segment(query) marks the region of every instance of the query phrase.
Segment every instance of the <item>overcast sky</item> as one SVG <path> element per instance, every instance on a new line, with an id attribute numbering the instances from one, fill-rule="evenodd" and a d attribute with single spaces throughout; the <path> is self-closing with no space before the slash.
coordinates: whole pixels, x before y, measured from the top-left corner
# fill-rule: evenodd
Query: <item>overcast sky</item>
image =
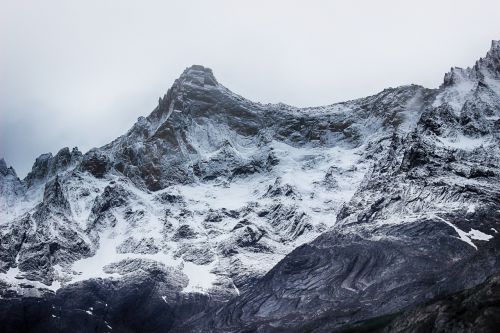
<path id="1" fill-rule="evenodd" d="M 387 87 L 413 83 L 436 88 L 451 66 L 467 67 L 488 51 L 492 39 L 500 39 L 500 1 L 496 0 L 344 1 L 270 1 L 205 1 L 58 0 L 0 0 L 0 154 L 23 178 L 38 155 L 45 152 L 56 152 L 63 146 L 77 146 L 83 151 L 107 143 L 130 128 L 139 116 L 149 114 L 158 101 L 184 69 L 195 63 L 212 68 L 218 80 L 233 91 L 255 101 L 266 102 L 282 102 L 297 106 L 323 105 L 373 94 Z"/>

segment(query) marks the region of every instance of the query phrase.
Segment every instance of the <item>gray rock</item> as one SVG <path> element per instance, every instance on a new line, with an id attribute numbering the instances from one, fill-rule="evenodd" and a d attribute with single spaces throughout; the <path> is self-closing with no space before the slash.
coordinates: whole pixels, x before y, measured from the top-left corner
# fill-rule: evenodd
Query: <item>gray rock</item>
<path id="1" fill-rule="evenodd" d="M 282 104 L 267 105 L 251 102 L 229 91 L 214 78 L 212 71 L 199 65 L 186 69 L 148 117 L 141 117 L 125 135 L 84 155 L 64 149 L 54 156 L 47 154 L 39 156 L 26 180 L 19 180 L 13 170 L 0 160 L 1 209 L 8 221 L 0 224 L 0 272 L 16 272 L 19 283 L 9 281 L 1 296 L 36 294 L 49 304 L 56 301 L 71 309 L 87 301 L 77 299 L 112 299 L 116 306 L 130 308 L 138 296 L 147 310 L 157 314 L 167 305 L 172 321 L 158 315 L 158 323 L 168 325 L 166 330 L 189 332 L 295 332 L 329 332 L 386 316 L 441 296 L 472 287 L 499 271 L 500 191 L 500 94 L 497 83 L 500 78 L 500 43 L 494 42 L 488 54 L 471 68 L 450 70 L 439 89 L 428 89 L 414 85 L 391 88 L 365 98 L 322 107 L 300 109 Z M 39 285 L 71 281 L 71 266 L 78 260 L 96 255 L 117 239 L 126 241 L 114 249 L 130 258 L 105 265 L 102 278 L 59 289 L 68 295 L 69 304 L 57 295 L 50 299 Z M 183 293 L 190 277 L 182 272 L 183 267 L 166 267 L 150 258 L 159 252 L 199 265 L 198 269 L 214 279 L 207 298 Z M 290 167 L 304 178 L 314 177 L 309 190 L 298 184 L 288 184 L 295 175 L 280 178 Z M 15 301 L 0 308 L 4 320 L 20 309 Z M 136 317 L 148 320 L 148 329 L 155 331 L 154 316 L 142 313 Z M 124 331 L 138 329 L 135 321 L 122 327 Z M 114 281 L 106 280 L 106 272 L 122 276 Z M 134 313 L 125 309 L 111 311 L 119 315 Z M 252 196 L 241 205 L 239 196 Z M 158 302 L 146 300 L 153 294 Z"/>

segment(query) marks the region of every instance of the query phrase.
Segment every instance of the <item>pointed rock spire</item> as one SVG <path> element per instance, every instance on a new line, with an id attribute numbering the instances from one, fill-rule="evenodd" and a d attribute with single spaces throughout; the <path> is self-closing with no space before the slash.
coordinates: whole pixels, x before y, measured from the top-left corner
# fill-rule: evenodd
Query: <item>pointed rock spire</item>
<path id="1" fill-rule="evenodd" d="M 17 178 L 17 175 L 15 171 L 12 167 L 8 167 L 4 159 L 5 158 L 0 158 L 0 175 L 1 175 L 5 177 L 9 175 L 13 176 Z"/>

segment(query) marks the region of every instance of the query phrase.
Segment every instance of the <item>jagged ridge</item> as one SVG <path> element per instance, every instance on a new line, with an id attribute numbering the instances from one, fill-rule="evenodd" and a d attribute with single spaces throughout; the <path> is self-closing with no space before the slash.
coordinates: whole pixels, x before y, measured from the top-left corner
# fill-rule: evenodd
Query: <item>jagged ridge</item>
<path id="1" fill-rule="evenodd" d="M 0 259 L 0 278 L 5 279 L 4 298 L 14 291 L 26 295 L 44 295 L 48 286 L 56 291 L 61 286 L 86 291 L 85 281 L 92 278 L 117 279 L 125 284 L 146 281 L 157 297 L 175 308 L 177 296 L 196 291 L 210 294 L 218 303 L 238 295 L 223 307 L 192 318 L 176 329 L 197 331 L 284 330 L 314 328 L 318 332 L 389 313 L 437 294 L 455 291 L 479 283 L 498 269 L 499 192 L 500 44 L 494 41 L 490 52 L 472 68 L 451 70 L 438 90 L 412 86 L 387 89 L 374 96 L 324 107 L 299 109 L 283 105 L 262 105 L 237 96 L 217 82 L 210 70 L 200 66 L 188 67 L 147 118 L 141 118 L 127 133 L 106 146 L 82 154 L 77 150 L 62 149 L 56 156 L 43 155 L 37 159 L 31 173 L 21 181 L 2 159 L 0 164 L 2 213 Z M 164 284 L 177 286 L 167 298 Z M 103 295 L 94 300 L 105 301 L 108 296 Z"/>

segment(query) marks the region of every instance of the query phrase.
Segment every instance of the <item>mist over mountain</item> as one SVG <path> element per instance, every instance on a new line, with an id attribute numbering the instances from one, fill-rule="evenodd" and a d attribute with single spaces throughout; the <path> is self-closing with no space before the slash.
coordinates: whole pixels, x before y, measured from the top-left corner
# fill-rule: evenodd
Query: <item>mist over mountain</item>
<path id="1" fill-rule="evenodd" d="M 500 265 L 500 41 L 493 41 L 490 50 L 470 68 L 451 68 L 437 90 L 414 85 L 389 88 L 372 96 L 321 107 L 297 108 L 282 104 L 261 104 L 242 98 L 218 82 L 211 69 L 196 64 L 186 69 L 148 115 L 139 118 L 129 131 L 107 144 L 84 153 L 77 148 L 62 148 L 57 154 L 41 154 L 23 180 L 0 158 L 0 326 L 4 332 L 342 332 L 410 332 L 414 331 L 493 332 L 500 319 L 498 276 Z M 458 315 L 469 310 L 475 320 Z"/>

